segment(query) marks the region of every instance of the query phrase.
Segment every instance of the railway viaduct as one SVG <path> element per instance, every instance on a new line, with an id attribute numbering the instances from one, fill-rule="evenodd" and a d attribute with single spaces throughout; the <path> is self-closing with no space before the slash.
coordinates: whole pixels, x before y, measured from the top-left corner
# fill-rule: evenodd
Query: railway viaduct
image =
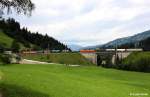
<path id="1" fill-rule="evenodd" d="M 123 59 L 125 58 L 131 54 L 133 52 L 144 51 L 141 49 L 116 49 L 118 50 L 112 49 L 106 49 L 101 51 L 89 50 L 80 50 L 80 53 L 86 58 L 93 63 L 97 65 L 104 64 L 113 64 L 117 63 L 115 61 L 117 56 L 119 59 Z"/>

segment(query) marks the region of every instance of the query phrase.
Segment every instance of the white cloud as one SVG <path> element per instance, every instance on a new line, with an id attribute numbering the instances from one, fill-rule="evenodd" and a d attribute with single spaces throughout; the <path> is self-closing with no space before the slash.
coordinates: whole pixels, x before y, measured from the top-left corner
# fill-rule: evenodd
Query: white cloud
<path id="1" fill-rule="evenodd" d="M 38 31 L 44 34 L 47 33 L 55 38 L 56 38 L 66 43 L 74 43 L 84 45 L 93 45 L 103 43 L 105 43 L 116 38 L 134 34 L 150 28 L 149 22 L 150 22 L 149 18 L 150 14 L 150 1 L 146 0 L 93 0 L 33 0 L 36 6 L 36 10 L 33 13 L 32 17 L 28 18 L 23 17 L 25 16 L 17 17 L 15 18 L 17 19 L 21 22 L 22 26 L 28 26 L 29 29 L 33 31 Z"/>

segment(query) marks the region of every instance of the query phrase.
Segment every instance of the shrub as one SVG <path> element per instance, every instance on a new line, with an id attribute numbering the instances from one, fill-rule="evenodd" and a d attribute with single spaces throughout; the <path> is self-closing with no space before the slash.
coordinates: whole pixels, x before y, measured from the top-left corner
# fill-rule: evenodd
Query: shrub
<path id="1" fill-rule="evenodd" d="M 18 41 L 16 40 L 14 40 L 11 46 L 11 48 L 13 51 L 14 52 L 19 52 L 19 51 L 21 47 Z"/>
<path id="2" fill-rule="evenodd" d="M 146 72 L 150 72 L 150 52 L 135 52 L 137 53 L 133 53 L 123 60 L 121 65 L 119 65 L 119 68 L 122 69 L 136 71 Z"/>
<path id="3" fill-rule="evenodd" d="M 10 62 L 10 56 L 8 55 L 0 54 L 0 63 L 3 64 L 9 64 Z"/>

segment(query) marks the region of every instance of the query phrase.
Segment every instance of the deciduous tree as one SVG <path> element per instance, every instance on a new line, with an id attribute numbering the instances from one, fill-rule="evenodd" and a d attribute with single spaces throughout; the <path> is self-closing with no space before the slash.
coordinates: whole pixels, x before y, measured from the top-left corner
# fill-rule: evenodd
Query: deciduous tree
<path id="1" fill-rule="evenodd" d="M 31 15 L 32 10 L 35 8 L 34 4 L 30 1 L 32 0 L 0 0 L 0 15 L 1 17 L 3 13 L 4 14 L 6 9 L 7 13 L 12 13 L 10 12 L 15 11 L 20 14 L 21 13 L 25 14 L 26 15 Z"/>

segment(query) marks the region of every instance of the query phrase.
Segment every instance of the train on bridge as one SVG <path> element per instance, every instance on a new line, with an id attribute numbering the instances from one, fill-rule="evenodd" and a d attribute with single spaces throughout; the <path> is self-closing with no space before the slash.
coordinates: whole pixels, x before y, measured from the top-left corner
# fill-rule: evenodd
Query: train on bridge
<path id="1" fill-rule="evenodd" d="M 80 50 L 80 54 L 81 54 L 86 58 L 93 63 L 97 65 L 101 64 L 105 64 L 110 63 L 108 64 L 113 64 L 117 63 L 114 61 L 116 61 L 116 57 L 120 58 L 118 59 L 123 59 L 130 55 L 132 52 L 140 52 L 144 50 L 139 48 L 137 49 L 106 49 L 92 50 Z M 100 63 L 99 60 L 102 60 Z"/>

